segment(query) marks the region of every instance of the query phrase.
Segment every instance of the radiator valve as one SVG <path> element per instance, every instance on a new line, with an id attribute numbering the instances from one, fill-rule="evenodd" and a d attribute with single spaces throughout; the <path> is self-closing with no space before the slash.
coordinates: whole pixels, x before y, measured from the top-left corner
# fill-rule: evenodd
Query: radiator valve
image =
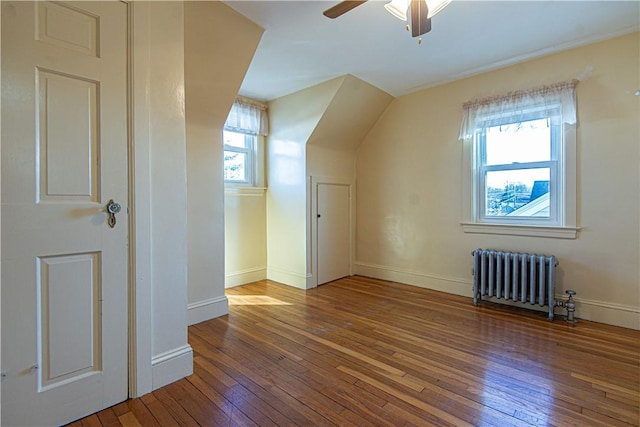
<path id="1" fill-rule="evenodd" d="M 566 321 L 569 323 L 575 324 L 576 320 L 574 316 L 575 312 L 575 301 L 572 297 L 577 293 L 573 290 L 566 290 L 565 293 L 569 296 L 567 301 L 556 301 L 556 306 L 564 307 L 567 311 Z"/>

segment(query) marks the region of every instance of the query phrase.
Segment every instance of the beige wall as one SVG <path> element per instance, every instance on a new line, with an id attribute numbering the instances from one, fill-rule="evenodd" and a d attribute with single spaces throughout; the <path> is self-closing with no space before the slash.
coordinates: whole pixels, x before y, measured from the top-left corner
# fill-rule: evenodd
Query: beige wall
<path id="1" fill-rule="evenodd" d="M 306 143 L 342 82 L 342 78 L 338 78 L 275 100 L 269 103 L 270 134 L 267 145 L 267 255 L 267 278 L 303 289 L 307 289 L 308 269 L 310 264 L 308 235 L 309 231 L 309 205 L 308 182 L 306 171 Z"/>
<path id="2" fill-rule="evenodd" d="M 228 310 L 227 300 L 224 294 L 225 285 L 224 260 L 224 193 L 222 169 L 223 157 L 222 128 L 264 30 L 222 3 L 207 1 L 184 2 L 185 16 L 185 79 L 187 158 L 188 267 L 189 325 L 225 314 Z"/>
<path id="3" fill-rule="evenodd" d="M 319 145 L 307 145 L 307 172 L 310 177 L 326 177 L 347 178 L 352 181 L 355 179 L 355 150 L 342 150 L 333 148 L 329 148 Z"/>
<path id="4" fill-rule="evenodd" d="M 187 342 L 187 329 L 186 306 L 187 302 L 186 199 L 186 157 L 183 89 L 184 80 L 183 63 L 184 59 L 183 40 L 182 4 L 173 2 L 150 4 L 149 37 L 151 41 L 148 58 L 149 62 L 148 88 L 149 104 L 149 154 L 151 267 L 152 289 L 152 359 L 153 371 L 152 388 L 157 388 L 191 373 L 192 369 L 192 354 Z"/>
<path id="5" fill-rule="evenodd" d="M 339 79 L 340 85 L 307 142 L 307 174 L 311 176 L 336 177 L 354 179 L 355 175 L 355 153 L 357 148 L 367 135 L 372 127 L 394 98 L 385 92 L 351 75 L 345 75 Z"/>
<path id="6" fill-rule="evenodd" d="M 136 2 L 130 4 L 133 11 L 133 57 L 132 96 L 134 109 L 132 163 L 132 208 L 135 233 L 129 236 L 135 252 L 131 265 L 134 283 L 131 304 L 135 304 L 135 319 L 132 325 L 131 365 L 135 367 L 135 376 L 130 379 L 130 394 L 137 397 L 192 373 L 192 352 L 187 340 L 187 247 L 186 152 L 184 106 L 184 49 L 183 4 L 179 2 Z"/>
<path id="7" fill-rule="evenodd" d="M 264 189 L 228 189 L 225 194 L 225 287 L 231 287 L 266 279 L 267 273 L 266 196 Z"/>
<path id="8" fill-rule="evenodd" d="M 315 184 L 320 177 L 323 182 L 335 182 L 353 184 L 355 176 L 355 150 L 393 99 L 390 95 L 351 75 L 345 75 L 275 100 L 269 104 L 271 134 L 268 139 L 268 150 L 267 237 L 268 278 L 280 282 L 302 288 L 309 288 L 317 285 L 315 268 L 316 240 Z"/>
<path id="9" fill-rule="evenodd" d="M 639 82 L 639 34 L 634 34 L 563 52 L 404 96 L 395 100 L 357 151 L 357 272 L 469 296 L 471 292 L 471 251 L 478 247 L 555 254 L 560 259 L 559 294 L 570 287 L 578 292 L 577 315 L 583 318 L 630 327 L 639 328 L 640 298 L 639 160 L 640 110 L 636 92 Z M 575 240 L 528 237 L 464 234 L 460 225 L 462 218 L 462 143 L 458 141 L 462 104 L 468 100 L 580 77 L 587 76 L 577 87 L 578 116 L 577 141 L 578 224 L 583 227 Z"/>
<path id="10" fill-rule="evenodd" d="M 349 264 L 352 265 L 355 251 L 355 221 L 356 179 L 355 157 L 357 148 L 394 98 L 385 92 L 351 75 L 346 75 L 342 79 L 339 87 L 307 143 L 306 164 L 310 184 L 309 193 L 309 204 L 310 212 L 307 238 L 310 264 L 308 268 L 308 287 L 317 286 L 319 269 L 317 254 L 322 250 L 318 246 L 318 225 L 317 214 L 326 207 L 318 206 L 318 184 L 333 184 L 348 185 L 351 203 L 349 208 L 350 236 L 350 255 Z"/>

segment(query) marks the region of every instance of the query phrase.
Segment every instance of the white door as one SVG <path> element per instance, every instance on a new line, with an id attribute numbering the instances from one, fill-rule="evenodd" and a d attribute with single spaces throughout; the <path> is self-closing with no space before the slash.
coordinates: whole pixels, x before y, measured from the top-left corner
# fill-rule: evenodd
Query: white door
<path id="1" fill-rule="evenodd" d="M 318 183 L 317 188 L 317 230 L 318 235 L 317 264 L 318 285 L 326 283 L 350 275 L 350 190 L 348 185 Z"/>
<path id="2" fill-rule="evenodd" d="M 2 296 L 2 371 L 7 374 L 2 381 L 2 426 L 58 425 L 125 400 L 128 395 L 127 349 L 128 332 L 127 167 L 128 134 L 127 127 L 127 4 L 118 1 L 81 3 L 2 1 L 2 136 Z M 108 227 L 105 206 L 111 198 L 122 205 L 122 212 L 117 214 L 115 228 Z"/>

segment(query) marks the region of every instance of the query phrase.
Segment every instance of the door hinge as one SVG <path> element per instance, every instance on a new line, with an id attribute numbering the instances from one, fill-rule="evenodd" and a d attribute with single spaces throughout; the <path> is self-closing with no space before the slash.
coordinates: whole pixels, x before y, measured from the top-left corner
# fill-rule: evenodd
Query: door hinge
<path id="1" fill-rule="evenodd" d="M 0 372 L 0 381 L 4 381 L 7 376 L 7 371 L 3 370 L 1 371 Z"/>

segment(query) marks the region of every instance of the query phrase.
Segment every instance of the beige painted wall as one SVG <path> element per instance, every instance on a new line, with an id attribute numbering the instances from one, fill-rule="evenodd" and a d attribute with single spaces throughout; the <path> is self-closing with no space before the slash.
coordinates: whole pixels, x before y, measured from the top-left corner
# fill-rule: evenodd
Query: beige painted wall
<path id="1" fill-rule="evenodd" d="M 149 130 L 151 241 L 152 310 L 153 378 L 153 389 L 191 373 L 191 351 L 187 342 L 187 331 L 186 306 L 187 302 L 186 199 L 186 157 L 183 90 L 184 76 L 182 63 L 184 59 L 183 41 L 182 4 L 173 2 L 151 5 L 150 12 L 149 37 L 152 42 L 149 53 Z"/>
<path id="2" fill-rule="evenodd" d="M 316 145 L 336 150 L 351 151 L 357 148 L 369 132 L 378 119 L 394 98 L 385 92 L 370 84 L 351 75 L 345 75 L 339 79 L 340 85 L 323 114 L 321 119 L 308 140 L 308 145 Z"/>
<path id="3" fill-rule="evenodd" d="M 347 178 L 353 181 L 355 178 L 355 150 L 343 150 L 325 147 L 318 145 L 307 145 L 307 172 L 310 177 L 334 177 Z"/>
<path id="4" fill-rule="evenodd" d="M 355 178 L 355 153 L 357 148 L 367 135 L 373 126 L 394 98 L 385 92 L 351 75 L 347 75 L 340 78 L 340 85 L 307 142 L 307 175 L 312 176 L 337 177 L 344 178 Z"/>
<path id="5" fill-rule="evenodd" d="M 355 200 L 357 196 L 355 189 L 355 159 L 356 149 L 394 98 L 385 92 L 351 75 L 345 75 L 339 87 L 307 143 L 306 164 L 310 185 L 309 192 L 309 205 L 310 209 L 308 233 L 307 238 L 310 264 L 308 268 L 308 287 L 318 286 L 318 263 L 317 254 L 322 249 L 318 247 L 318 223 L 317 214 L 326 207 L 318 207 L 318 185 L 328 183 L 346 185 L 350 186 L 351 204 L 349 211 L 349 221 L 351 225 L 350 236 L 351 245 L 349 264 L 352 265 L 355 251 Z"/>
<path id="6" fill-rule="evenodd" d="M 132 204 L 135 233 L 130 238 L 136 253 L 131 267 L 135 282 L 133 300 L 136 310 L 132 333 L 136 343 L 131 348 L 131 362 L 137 372 L 130 382 L 132 396 L 140 396 L 192 373 L 192 352 L 187 340 L 187 250 L 186 153 L 184 103 L 184 86 L 183 5 L 179 2 L 136 2 L 130 5 L 133 10 L 133 100 L 134 114 L 132 162 L 134 190 Z"/>
<path id="7" fill-rule="evenodd" d="M 267 275 L 266 195 L 264 189 L 228 189 L 225 194 L 225 284 L 227 288 L 266 279 Z"/>
<path id="8" fill-rule="evenodd" d="M 357 272 L 454 293 L 471 296 L 471 251 L 478 247 L 555 254 L 560 259 L 559 294 L 570 287 L 578 292 L 577 317 L 630 327 L 639 328 L 640 298 L 639 154 L 640 112 L 638 97 L 633 94 L 638 89 L 640 64 L 639 33 L 574 49 L 411 94 L 395 100 L 357 151 Z M 462 104 L 468 100 L 580 77 L 587 76 L 577 87 L 578 117 L 577 140 L 578 152 L 578 222 L 583 228 L 575 240 L 528 237 L 464 234 L 460 225 L 462 218 L 462 143 L 458 141 Z"/>
<path id="9" fill-rule="evenodd" d="M 222 3 L 207 1 L 194 1 L 184 3 L 185 17 L 185 79 L 187 158 L 188 267 L 189 325 L 228 313 L 228 304 L 225 296 L 224 249 L 224 193 L 222 169 L 223 159 L 222 129 L 262 34 L 263 29 Z"/>
<path id="10" fill-rule="evenodd" d="M 308 218 L 310 214 L 309 203 L 308 180 L 306 170 L 306 145 L 309 138 L 342 82 L 343 78 L 337 78 L 275 100 L 269 103 L 270 133 L 267 144 L 267 261 L 267 277 L 272 280 L 303 289 L 307 289 L 308 269 L 310 262 L 308 235 L 310 231 Z"/>
<path id="11" fill-rule="evenodd" d="M 301 288 L 309 288 L 316 285 L 315 258 L 315 180 L 321 176 L 324 182 L 347 182 L 352 184 L 355 176 L 355 150 L 377 120 L 393 99 L 390 95 L 351 75 L 345 75 L 275 100 L 269 104 L 271 134 L 268 139 L 267 244 L 268 263 L 267 278 Z"/>

